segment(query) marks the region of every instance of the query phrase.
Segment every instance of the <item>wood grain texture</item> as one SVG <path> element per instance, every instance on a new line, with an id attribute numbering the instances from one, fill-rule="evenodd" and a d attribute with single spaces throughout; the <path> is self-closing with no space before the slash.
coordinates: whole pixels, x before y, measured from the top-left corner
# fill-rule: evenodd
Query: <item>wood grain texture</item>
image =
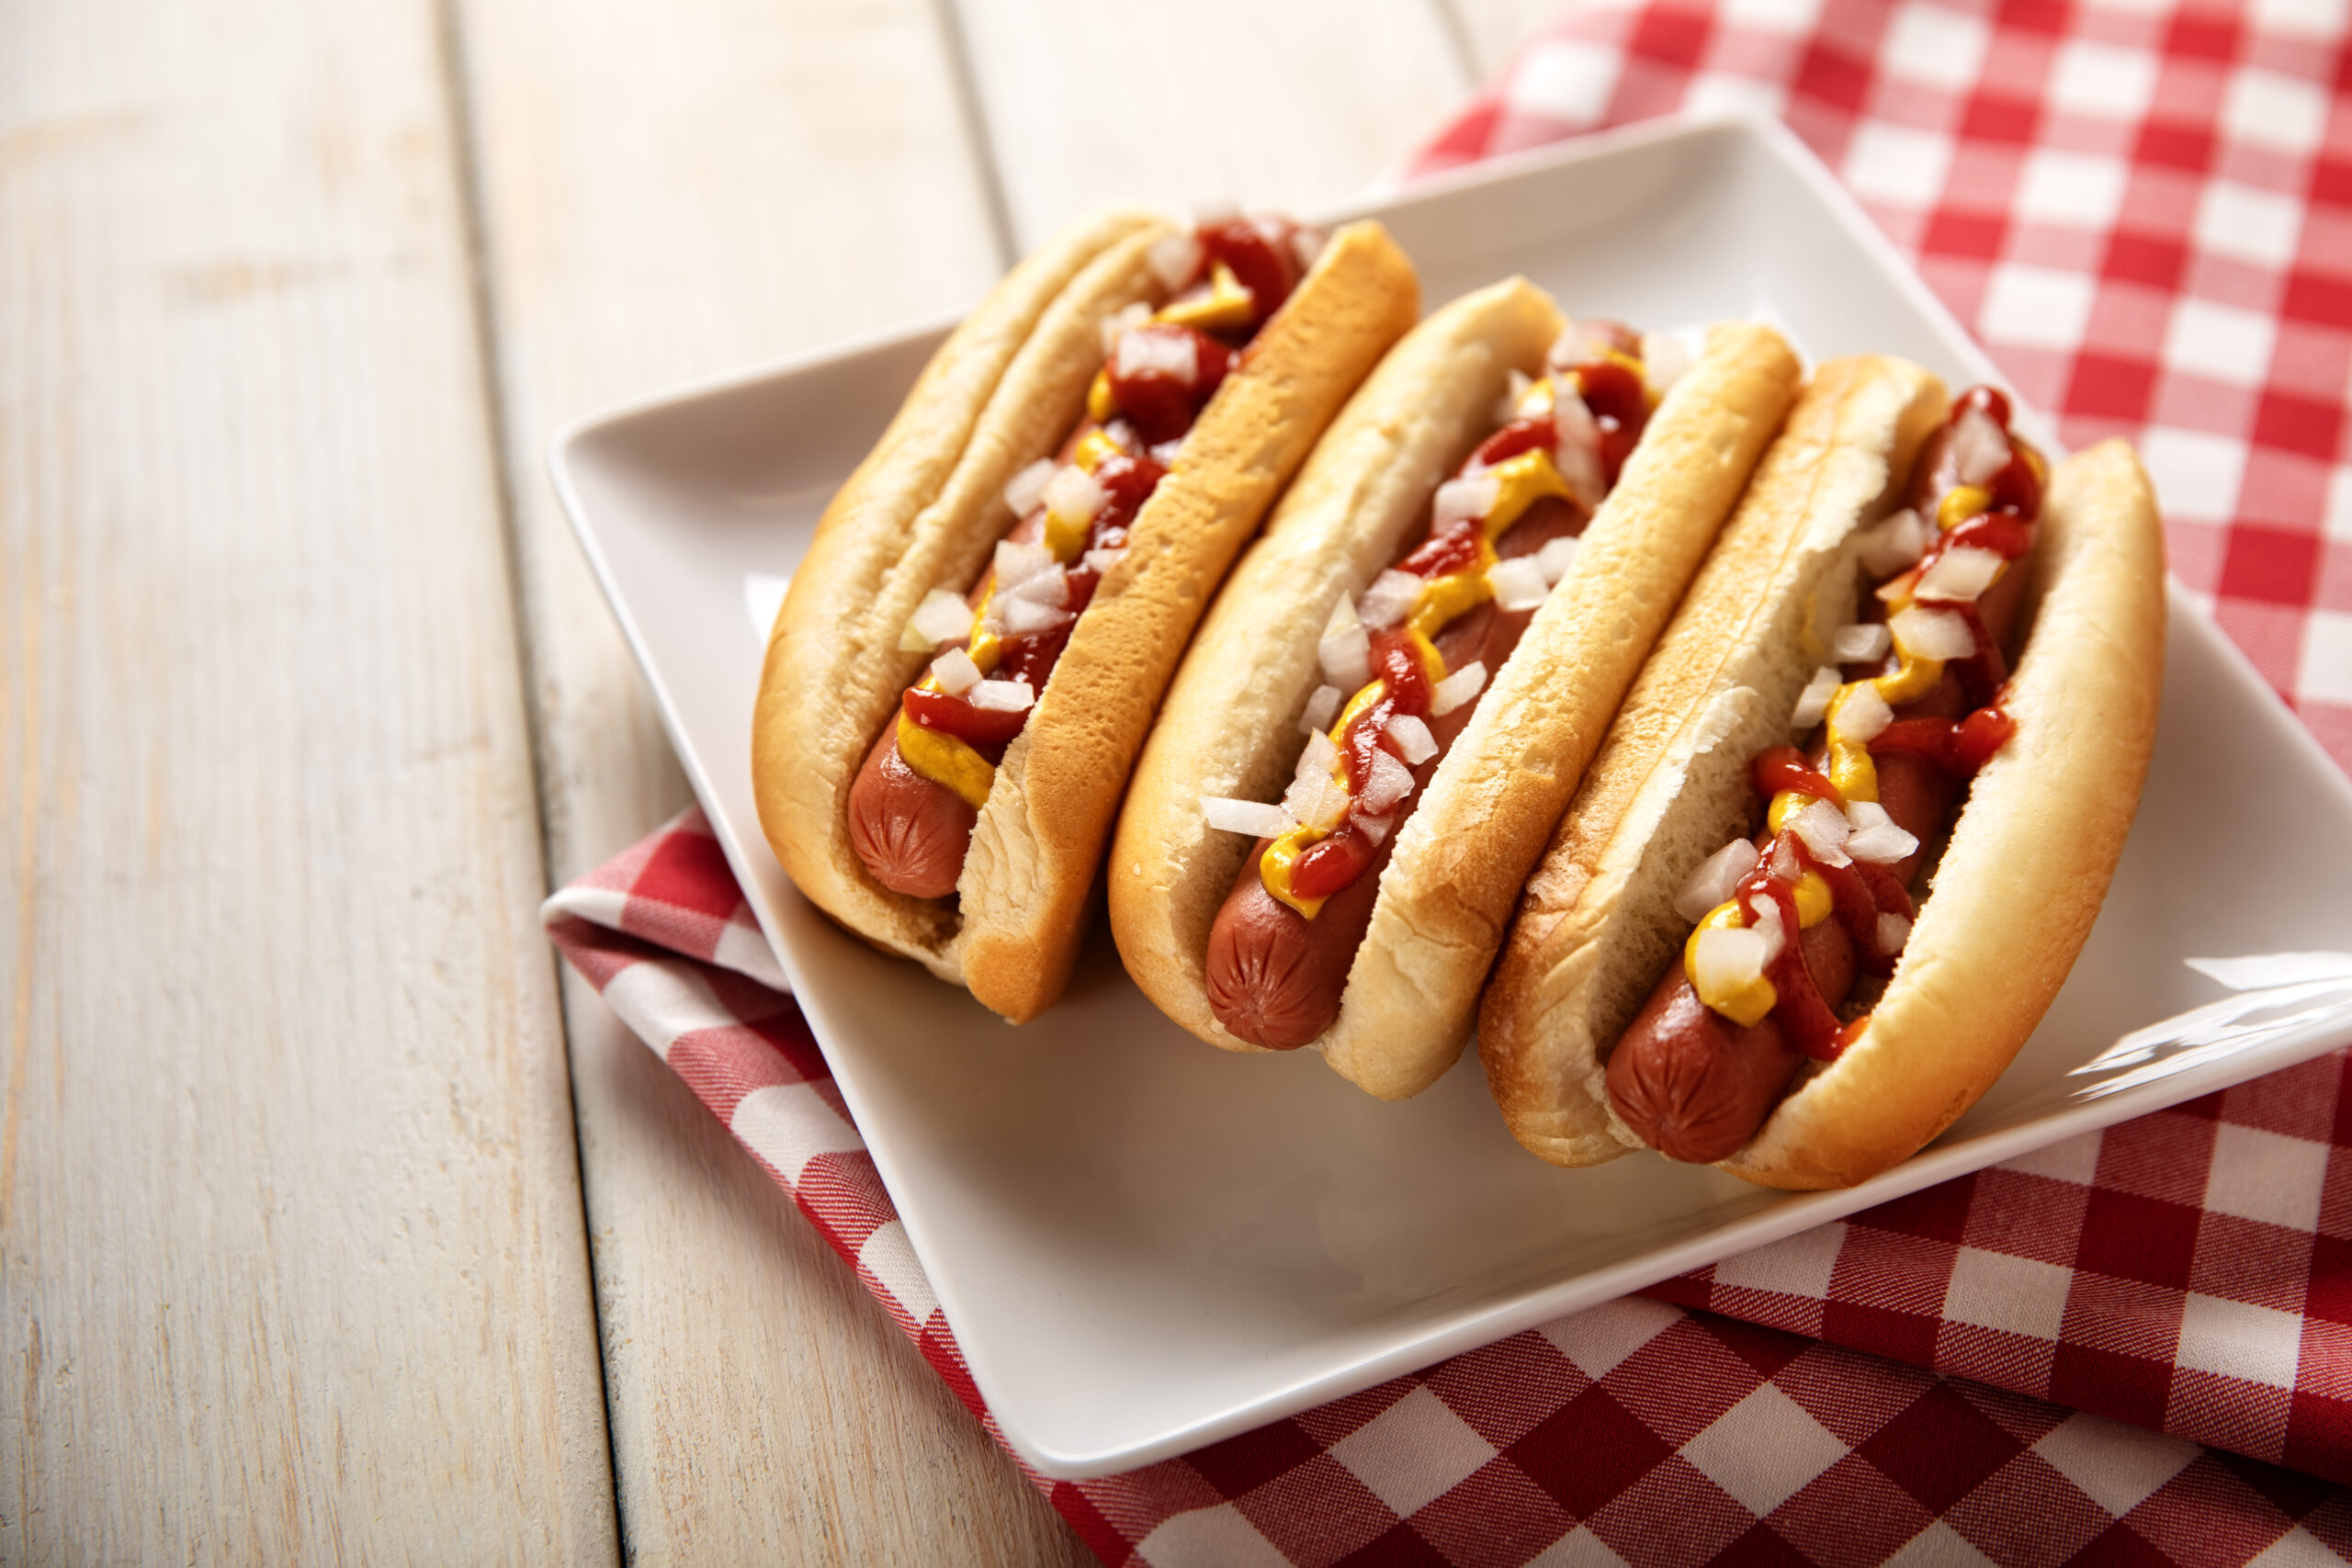
<path id="1" fill-rule="evenodd" d="M 1347 198 L 1400 165 L 1467 91 L 1471 81 L 1442 0 L 1142 0 L 1113 6 L 1075 0 L 954 0 L 1014 240 L 1025 249 L 1084 208 L 1113 198 L 1186 206 L 1216 198 L 1296 211 Z"/>
<path id="2" fill-rule="evenodd" d="M 0 1558 L 12 1562 L 612 1560 L 616 1546 L 570 1106 L 551 965 L 532 916 L 544 874 L 435 15 L 425 1 L 86 4 L 0 9 L 0 846 L 11 916 L 0 949 L 6 1077 L 0 1118 L 0 1321 L 9 1414 L 0 1424 Z"/>
<path id="3" fill-rule="evenodd" d="M 553 871 L 560 881 L 646 833 L 688 799 L 646 691 L 542 475 L 544 443 L 560 423 L 598 405 L 956 306 L 978 297 L 1004 265 L 933 10 L 924 0 L 462 0 L 457 14 L 475 140 Z M 632 1562 L 1091 1562 L 1091 1554 L 949 1393 L 855 1279 L 721 1127 L 583 986 L 571 984 L 567 1005 L 624 1544 Z"/>

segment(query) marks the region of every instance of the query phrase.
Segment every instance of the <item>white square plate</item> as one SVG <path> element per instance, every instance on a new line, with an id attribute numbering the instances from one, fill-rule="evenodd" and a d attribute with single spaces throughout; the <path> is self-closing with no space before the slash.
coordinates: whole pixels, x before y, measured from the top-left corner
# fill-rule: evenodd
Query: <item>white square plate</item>
<path id="1" fill-rule="evenodd" d="M 2230 970 L 2236 998 L 2184 959 L 2352 948 L 2352 789 L 2245 662 L 2176 592 L 2159 750 L 2121 870 L 2073 977 L 2010 1072 L 1929 1151 L 1855 1191 L 1796 1196 L 1641 1156 L 1580 1173 L 1555 1169 L 1518 1149 L 1491 1105 L 1473 1052 L 1429 1093 L 1396 1106 L 1373 1101 L 1309 1056 L 1233 1056 L 1203 1046 L 1164 1021 L 1129 982 L 1100 932 L 1065 1002 L 1030 1027 L 1009 1029 L 957 991 L 842 934 L 791 887 L 761 837 L 751 797 L 747 743 L 762 642 L 745 606 L 795 564 L 828 497 L 866 450 L 945 328 L 936 324 L 599 415 L 558 437 L 551 457 L 557 486 L 650 682 L 692 782 L 797 990 L 986 1399 L 1012 1446 L 1048 1476 L 1099 1475 L 1179 1453 L 1672 1275 L 2036 1146 L 2297 1062 L 2352 1039 L 2352 959 Z M 1566 308 L 1657 326 L 1747 314 L 1775 321 L 1813 358 L 1871 349 L 1911 356 L 1959 385 L 1995 378 L 1991 366 L 1807 152 L 1777 124 L 1723 118 L 1640 129 L 1490 167 L 1333 217 L 1378 216 L 1414 257 L 1433 304 L 1519 270 L 1553 291 Z M 2189 1025 L 2154 1027 L 2211 1003 Z"/>

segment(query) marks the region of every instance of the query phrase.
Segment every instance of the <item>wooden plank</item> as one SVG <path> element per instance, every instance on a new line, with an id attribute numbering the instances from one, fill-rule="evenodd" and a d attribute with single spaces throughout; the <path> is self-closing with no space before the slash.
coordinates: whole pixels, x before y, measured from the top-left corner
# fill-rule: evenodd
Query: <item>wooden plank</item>
<path id="1" fill-rule="evenodd" d="M 473 114 L 554 871 L 573 875 L 656 826 L 688 799 L 644 688 L 542 478 L 543 443 L 562 422 L 601 404 L 949 308 L 978 296 L 1003 265 L 933 10 L 925 0 L 463 0 L 458 13 Z M 577 984 L 566 998 L 624 1539 L 634 1561 L 1091 1562 L 1080 1542 L 949 1394 L 846 1269 L 684 1088 Z"/>
<path id="2" fill-rule="evenodd" d="M 1559 0 L 1448 0 L 1460 17 L 1463 31 L 1482 83 L 1507 63 L 1518 48 L 1544 28 L 1560 20 L 1574 6 L 1562 5 Z"/>
<path id="3" fill-rule="evenodd" d="M 1075 213 L 1109 199 L 1144 200 L 1180 207 L 1227 198 L 1252 208 L 1301 210 L 1349 197 L 1400 165 L 1465 94 L 1471 82 L 1444 0 L 1142 0 L 1112 7 L 1078 0 L 954 0 L 1014 237 L 1020 246 L 1033 246 Z"/>
<path id="4" fill-rule="evenodd" d="M 572 1129 L 551 967 L 531 916 L 543 877 L 523 694 L 434 5 L 426 1 L 84 4 L 0 11 L 0 852 L 13 919 L 0 950 L 6 1066 L 0 1136 L 0 1311 L 11 1416 L 0 1427 L 0 1560 L 14 1562 L 613 1560 L 616 1545 Z"/>

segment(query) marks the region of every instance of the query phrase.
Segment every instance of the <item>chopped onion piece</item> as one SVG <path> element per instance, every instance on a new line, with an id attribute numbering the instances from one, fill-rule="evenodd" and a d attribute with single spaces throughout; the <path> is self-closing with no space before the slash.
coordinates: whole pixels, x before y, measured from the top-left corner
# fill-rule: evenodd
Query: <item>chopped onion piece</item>
<path id="1" fill-rule="evenodd" d="M 1854 830 L 1842 846 L 1848 854 L 1856 859 L 1880 864 L 1894 864 L 1917 851 L 1918 840 L 1894 823 L 1890 816 L 1876 802 L 1854 801 L 1849 804 L 1847 815 Z"/>
<path id="2" fill-rule="evenodd" d="M 1414 786 L 1411 770 L 1384 749 L 1374 748 L 1371 757 L 1371 765 L 1362 801 L 1365 813 L 1375 817 L 1383 815 L 1409 794 Z"/>
<path id="3" fill-rule="evenodd" d="M 1843 846 L 1852 829 L 1844 813 L 1826 800 L 1813 799 L 1785 818 L 1785 825 L 1794 831 L 1816 861 L 1835 868 L 1851 863 Z"/>
<path id="4" fill-rule="evenodd" d="M 1389 815 L 1371 818 L 1359 817 L 1357 820 L 1358 829 L 1373 844 L 1376 846 L 1382 842 L 1395 825 L 1395 818 Z"/>
<path id="5" fill-rule="evenodd" d="M 1760 908 L 1750 908 L 1751 929 L 1762 939 L 1765 945 L 1764 964 L 1769 964 L 1778 959 L 1786 945 L 1787 934 L 1778 901 L 1769 898 L 1761 901 Z"/>
<path id="6" fill-rule="evenodd" d="M 1135 301 L 1102 318 L 1100 326 L 1100 341 L 1102 353 L 1107 356 L 1112 355 L 1128 332 L 1149 321 L 1152 311 L 1149 306 L 1141 301 Z"/>
<path id="7" fill-rule="evenodd" d="M 1548 593 L 1549 587 L 1539 561 L 1533 556 L 1520 556 L 1496 561 L 1486 572 L 1487 584 L 1499 609 L 1508 612 L 1530 611 L 1541 606 Z"/>
<path id="8" fill-rule="evenodd" d="M 1702 996 L 1733 992 L 1749 986 L 1761 977 L 1765 964 L 1771 960 L 1767 937 L 1754 928 L 1713 928 L 1701 932 L 1692 947 L 1693 970 L 1690 980 Z"/>
<path id="9" fill-rule="evenodd" d="M 1357 606 L 1357 614 L 1364 626 L 1378 629 L 1393 626 L 1403 620 L 1419 599 L 1425 585 L 1422 579 L 1416 575 L 1390 569 L 1384 570 L 1362 596 Z"/>
<path id="10" fill-rule="evenodd" d="M 1946 550 L 1922 573 L 1915 592 L 1919 599 L 1951 602 L 1973 602 L 1991 585 L 2006 563 L 2004 558 L 1995 551 L 1971 547 L 1960 547 Z"/>
<path id="11" fill-rule="evenodd" d="M 1521 402 L 1533 382 L 1525 372 L 1514 367 L 1509 370 L 1506 391 L 1495 409 L 1494 419 L 1498 424 L 1507 423 L 1518 417 Z"/>
<path id="12" fill-rule="evenodd" d="M 1791 716 L 1791 725 L 1800 731 L 1808 730 L 1821 722 L 1832 699 L 1843 682 L 1839 671 L 1834 667 L 1826 665 L 1817 668 L 1813 677 L 1801 693 Z"/>
<path id="13" fill-rule="evenodd" d="M 1776 836 L 1772 842 L 1770 872 L 1771 876 L 1781 883 L 1792 886 L 1799 880 L 1803 869 L 1794 851 L 1785 839 Z"/>
<path id="14" fill-rule="evenodd" d="M 963 695 L 983 679 L 982 671 L 965 649 L 951 649 L 933 660 L 930 672 L 948 695 Z"/>
<path id="15" fill-rule="evenodd" d="M 1301 724 L 1302 728 L 1311 733 L 1327 731 L 1335 720 L 1342 697 L 1340 688 L 1329 683 L 1317 687 L 1309 698 Z"/>
<path id="16" fill-rule="evenodd" d="M 1238 833 L 1252 838 L 1275 838 L 1289 829 L 1290 819 L 1281 806 L 1204 795 L 1199 798 L 1205 825 L 1215 830 Z"/>
<path id="17" fill-rule="evenodd" d="M 1547 362 L 1554 367 L 1571 367 L 1581 363 L 1601 358 L 1618 346 L 1617 340 L 1600 325 L 1572 320 L 1555 340 L 1547 354 Z"/>
<path id="18" fill-rule="evenodd" d="M 1035 699 L 1034 689 L 1025 682 L 982 679 L 970 689 L 967 699 L 974 707 L 991 711 L 1022 712 L 1031 708 Z"/>
<path id="19" fill-rule="evenodd" d="M 1854 742 L 1865 745 L 1876 739 L 1894 720 L 1894 712 L 1876 684 L 1871 682 L 1860 682 L 1844 688 L 1844 695 L 1835 703 L 1834 725 L 1840 736 Z"/>
<path id="20" fill-rule="evenodd" d="M 1753 870 L 1759 856 L 1747 840 L 1734 839 L 1700 864 L 1675 897 L 1673 908 L 1679 917 L 1694 925 L 1717 907 L 1732 898 L 1739 883 Z"/>
<path id="21" fill-rule="evenodd" d="M 1283 798 L 1283 808 L 1301 824 L 1323 832 L 1332 829 L 1346 816 L 1351 797 L 1345 786 L 1327 773 L 1317 773 L 1295 778 Z"/>
<path id="22" fill-rule="evenodd" d="M 1963 485 L 1984 487 L 2007 465 L 2011 456 L 2010 443 L 1996 421 L 1980 408 L 1972 406 L 1963 412 L 1954 429 L 1951 447 L 1957 476 Z"/>
<path id="23" fill-rule="evenodd" d="M 1308 731 L 1307 740 L 1295 769 L 1295 778 L 1328 775 L 1338 759 L 1338 746 L 1323 729 Z"/>
<path id="24" fill-rule="evenodd" d="M 1052 458 L 1040 458 L 1023 468 L 1005 485 L 1004 499 L 1016 517 L 1024 517 L 1042 501 L 1047 484 L 1058 469 Z"/>
<path id="25" fill-rule="evenodd" d="M 1385 725 L 1385 733 L 1396 746 L 1399 753 L 1408 765 L 1417 767 L 1437 754 L 1438 745 L 1425 723 L 1418 717 L 1408 714 L 1396 714 Z"/>
<path id="26" fill-rule="evenodd" d="M 1201 243 L 1193 232 L 1179 231 L 1165 235 L 1151 245 L 1147 254 L 1147 264 L 1157 280 L 1171 294 L 1184 288 L 1199 271 L 1204 252 Z"/>
<path id="27" fill-rule="evenodd" d="M 1453 671 L 1438 682 L 1431 692 L 1430 713 L 1432 716 L 1443 716 L 1476 697 L 1484 686 L 1487 672 L 1482 661 L 1473 660 Z"/>
<path id="28" fill-rule="evenodd" d="M 1877 939 L 1880 949 L 1886 953 L 1899 953 L 1905 946 L 1912 929 L 1912 921 L 1898 914 L 1884 911 L 1879 915 L 1877 924 Z"/>
<path id="29" fill-rule="evenodd" d="M 1048 482 L 1044 492 L 1044 498 L 1051 513 L 1071 524 L 1081 526 L 1090 524 L 1109 500 L 1108 491 L 1094 477 L 1075 464 L 1069 464 L 1058 470 Z"/>
<path id="30" fill-rule="evenodd" d="M 1490 475 L 1483 474 L 1471 477 L 1453 479 L 1440 485 L 1435 493 L 1431 528 L 1434 532 L 1459 521 L 1483 518 L 1493 510 L 1499 494 L 1499 482 Z"/>
<path id="31" fill-rule="evenodd" d="M 1859 623 L 1841 627 L 1833 635 L 1832 653 L 1839 663 L 1875 662 L 1883 660 L 1891 649 L 1891 635 L 1883 623 Z"/>
<path id="32" fill-rule="evenodd" d="M 1016 597 L 998 601 L 991 608 L 993 614 L 1001 616 L 1004 633 L 1013 637 L 1030 636 L 1060 626 L 1074 618 L 1070 613 L 1054 605 Z"/>
<path id="33" fill-rule="evenodd" d="M 1068 575 L 1065 569 L 1057 564 L 1018 582 L 999 596 L 1001 603 L 1024 602 L 1058 609 L 1068 602 Z"/>
<path id="34" fill-rule="evenodd" d="M 1189 386 L 1198 378 L 1197 340 L 1189 333 L 1129 333 L 1119 338 L 1114 359 L 1114 374 L 1125 378 L 1147 374 L 1161 375 Z"/>
<path id="35" fill-rule="evenodd" d="M 1536 553 L 1534 558 L 1547 585 L 1555 585 L 1567 575 L 1581 547 L 1580 538 L 1571 536 L 1561 536 L 1546 542 Z"/>
<path id="36" fill-rule="evenodd" d="M 1654 332 L 1643 335 L 1641 344 L 1645 378 L 1653 390 L 1661 391 L 1681 377 L 1697 359 L 1697 348 L 1689 333 L 1681 332 Z"/>
<path id="37" fill-rule="evenodd" d="M 1914 606 L 1893 616 L 1888 624 L 1897 649 L 1917 658 L 1941 660 L 1965 659 L 1975 651 L 1974 634 L 1959 613 Z"/>
<path id="38" fill-rule="evenodd" d="M 1573 499 L 1588 511 L 1598 508 L 1607 489 L 1600 458 L 1601 432 L 1572 376 L 1554 375 L 1555 463 Z"/>
<path id="39" fill-rule="evenodd" d="M 1325 680 L 1344 693 L 1359 690 L 1370 681 L 1369 637 L 1349 597 L 1343 592 L 1336 601 L 1317 645 L 1318 659 Z"/>
<path id="40" fill-rule="evenodd" d="M 993 561 L 997 591 L 1001 594 L 1057 565 L 1052 550 L 1041 544 L 1017 544 L 1006 539 L 996 544 Z"/>
<path id="41" fill-rule="evenodd" d="M 1321 231 L 1307 227 L 1293 229 L 1290 241 L 1293 255 L 1303 271 L 1311 269 L 1326 246 L 1326 239 Z"/>
<path id="42" fill-rule="evenodd" d="M 900 651 L 930 651 L 943 643 L 968 637 L 973 628 L 974 612 L 963 595 L 945 589 L 930 590 L 909 620 L 899 640 Z"/>
<path id="43" fill-rule="evenodd" d="M 1895 513 L 1862 534 L 1858 540 L 1860 563 L 1872 578 L 1883 579 L 1903 571 L 1916 562 L 1930 542 L 1933 532 L 1916 510 L 1905 508 Z"/>
<path id="44" fill-rule="evenodd" d="M 1084 568 L 1094 572 L 1099 576 L 1105 575 L 1125 556 L 1126 547 L 1117 547 L 1088 549 L 1082 553 L 1081 561 Z"/>

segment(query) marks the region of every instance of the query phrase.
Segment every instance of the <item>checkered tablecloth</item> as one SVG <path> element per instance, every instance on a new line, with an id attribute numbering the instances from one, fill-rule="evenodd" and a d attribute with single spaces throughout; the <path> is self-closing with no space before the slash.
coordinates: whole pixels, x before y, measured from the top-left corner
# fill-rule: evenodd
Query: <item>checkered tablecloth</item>
<path id="1" fill-rule="evenodd" d="M 1036 1482 L 1109 1563 L 2296 1562 L 2351 1554 L 2352 1403 L 2352 1062 L 2339 1055 L 1928 1190 L 1177 1460 L 1092 1483 Z M 2104 6 L 1730 0 L 1588 6 L 1531 45 L 1420 162 L 1428 170 L 1687 106 L 1758 105 L 1784 117 L 1841 175 L 2071 446 L 2121 433 L 2141 446 L 2165 501 L 2174 568 L 2345 765 L 2352 769 L 2352 468 L 2340 460 L 2352 360 L 2352 62 L 2343 0 L 2269 0 L 2235 12 L 2138 1 Z M 571 962 L 785 1187 L 980 1421 L 994 1429 L 858 1134 L 701 818 L 690 813 L 548 901 L 549 931 Z"/>

